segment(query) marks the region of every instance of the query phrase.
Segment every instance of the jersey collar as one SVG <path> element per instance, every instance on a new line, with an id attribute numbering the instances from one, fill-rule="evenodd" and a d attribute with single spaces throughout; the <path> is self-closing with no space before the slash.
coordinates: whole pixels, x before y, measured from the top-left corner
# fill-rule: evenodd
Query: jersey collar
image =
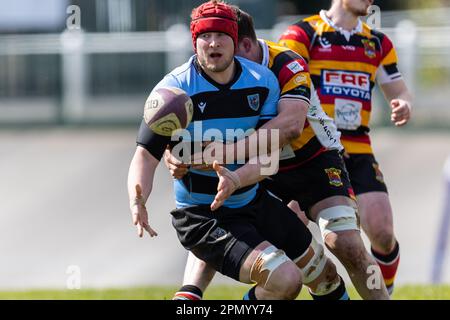
<path id="1" fill-rule="evenodd" d="M 348 42 L 353 34 L 361 33 L 363 30 L 363 25 L 362 21 L 358 18 L 358 24 L 355 28 L 350 31 L 344 29 L 336 25 L 335 24 L 332 20 L 328 18 L 326 14 L 328 12 L 325 10 L 321 10 L 320 12 L 320 16 L 322 19 L 324 21 L 329 25 L 339 32 L 345 37 Z"/>
<path id="2" fill-rule="evenodd" d="M 222 84 L 218 83 L 206 74 L 201 67 L 197 59 L 197 58 L 196 54 L 193 58 L 193 62 L 192 62 L 196 71 L 207 81 L 214 86 L 220 90 L 229 90 L 239 79 L 242 73 L 242 66 L 239 60 L 235 57 L 234 58 L 235 63 L 236 67 L 236 71 L 234 76 L 231 81 L 227 84 Z"/>
<path id="3" fill-rule="evenodd" d="M 262 66 L 268 67 L 269 65 L 269 48 L 266 42 L 262 39 L 258 39 L 258 41 L 262 49 L 263 53 L 263 59 L 261 63 Z"/>

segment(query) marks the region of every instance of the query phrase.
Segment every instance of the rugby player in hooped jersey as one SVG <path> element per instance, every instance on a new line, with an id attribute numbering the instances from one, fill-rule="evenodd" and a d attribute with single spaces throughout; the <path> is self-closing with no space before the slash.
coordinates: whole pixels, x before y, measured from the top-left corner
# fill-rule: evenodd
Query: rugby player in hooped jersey
<path id="1" fill-rule="evenodd" d="M 281 92 L 281 98 L 285 99 L 289 97 L 292 101 L 292 105 L 279 104 L 277 117 L 264 124 L 263 128 L 280 128 L 280 136 L 285 136 L 284 131 L 289 131 L 289 121 L 296 117 L 303 104 L 311 102 L 305 126 L 301 134 L 292 138 L 282 152 L 279 173 L 262 181 L 262 185 L 286 202 L 296 199 L 302 203 L 310 219 L 319 223 L 327 245 L 332 248 L 337 257 L 345 263 L 359 293 L 365 299 L 388 299 L 387 293 L 383 284 L 379 288 L 367 287 L 369 277 L 373 278 L 374 274 L 366 272 L 372 267 L 376 267 L 376 263 L 366 251 L 359 232 L 350 184 L 340 152 L 342 148 L 338 134 L 332 120 L 322 110 L 314 89 L 311 83 L 307 65 L 301 57 L 290 50 L 268 41 L 257 40 L 251 16 L 238 8 L 239 48 L 237 54 L 268 67 L 277 76 Z M 190 256 L 186 268 L 183 287 L 178 291 L 174 298 L 200 298 L 203 292 L 214 274 L 206 265 Z M 336 276 L 335 285 L 341 281 L 341 285 L 334 288 L 321 285 L 321 273 L 311 274 L 307 268 L 302 268 L 305 275 L 304 280 L 313 298 L 319 300 L 346 299 L 348 297 L 343 289 L 343 280 Z M 228 187 L 225 176 L 212 207 L 218 207 L 235 189 Z M 181 178 L 183 173 L 182 167 L 177 167 L 172 158 L 166 157 L 166 161 L 174 177 Z M 322 267 L 328 268 L 327 263 L 314 268 L 319 272 Z M 333 171 L 335 174 L 331 180 L 327 171 Z M 378 267 L 372 270 L 378 269 L 379 282 L 382 281 Z"/>
<path id="2" fill-rule="evenodd" d="M 252 295 L 258 299 L 295 299 L 302 287 L 302 274 L 296 263 L 309 263 L 311 258 L 312 235 L 291 210 L 280 201 L 270 195 L 256 184 L 258 177 L 234 173 L 223 167 L 214 167 L 217 171 L 231 177 L 238 190 L 225 201 L 222 207 L 212 212 L 211 205 L 214 200 L 219 178 L 214 170 L 202 171 L 191 168 L 183 179 L 173 180 L 177 209 L 171 212 L 173 224 L 182 245 L 218 271 L 231 278 L 246 283 L 257 283 Z M 191 26 L 192 39 L 196 53 L 187 63 L 168 74 L 155 88 L 168 87 L 177 87 L 187 92 L 195 106 L 204 106 L 194 109 L 193 119 L 187 129 L 191 140 L 186 142 L 201 143 L 205 130 L 214 129 L 226 136 L 226 129 L 241 129 L 245 132 L 256 127 L 260 121 L 275 116 L 279 95 L 278 81 L 270 70 L 248 60 L 234 57 L 238 36 L 236 12 L 230 6 L 216 1 L 210 1 L 193 10 Z M 157 135 L 143 122 L 138 135 L 136 151 L 129 169 L 128 188 L 132 216 L 140 237 L 146 230 L 152 237 L 157 234 L 149 225 L 145 204 L 151 192 L 155 170 L 167 146 L 174 143 L 171 138 Z M 232 164 L 225 167 L 238 171 L 243 165 Z M 195 129 L 200 123 L 202 132 L 194 134 Z M 241 183 L 247 187 L 238 188 Z"/>
<path id="3" fill-rule="evenodd" d="M 313 82 L 318 92 L 323 108 L 328 115 L 334 118 L 336 124 L 341 133 L 341 141 L 345 148 L 344 159 L 357 200 L 362 227 L 370 239 L 372 253 L 380 266 L 388 290 L 392 294 L 394 281 L 400 258 L 399 245 L 394 234 L 392 211 L 382 173 L 374 156 L 369 137 L 369 125 L 372 97 L 372 90 L 376 80 L 380 86 L 391 107 L 391 120 L 397 126 L 404 126 L 410 118 L 412 98 L 397 67 L 397 56 L 391 40 L 382 33 L 372 29 L 360 20 L 359 16 L 365 16 L 373 0 L 333 0 L 331 8 L 290 26 L 281 37 L 280 43 L 303 56 L 308 61 Z"/>

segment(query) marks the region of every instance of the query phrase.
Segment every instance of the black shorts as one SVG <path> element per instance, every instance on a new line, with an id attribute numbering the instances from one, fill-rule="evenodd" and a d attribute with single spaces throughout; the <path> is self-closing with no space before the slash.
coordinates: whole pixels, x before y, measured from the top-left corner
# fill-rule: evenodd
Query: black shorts
<path id="1" fill-rule="evenodd" d="M 351 183 L 356 195 L 369 192 L 387 192 L 387 188 L 384 180 L 383 175 L 373 154 L 345 154 L 344 157 L 345 164 L 349 173 Z"/>
<path id="2" fill-rule="evenodd" d="M 329 150 L 321 154 L 309 161 L 295 168 L 283 171 L 282 167 L 277 174 L 262 181 L 261 184 L 268 190 L 287 204 L 292 200 L 296 200 L 302 209 L 310 219 L 309 211 L 312 206 L 320 201 L 333 196 L 344 196 L 354 198 L 353 192 L 345 165 L 339 151 L 335 150 Z"/>
<path id="3" fill-rule="evenodd" d="M 209 206 L 194 206 L 177 209 L 172 211 L 172 223 L 176 230 L 178 238 L 183 246 L 197 257 L 210 265 L 216 270 L 227 276 L 239 281 L 239 275 L 240 269 L 245 259 L 254 248 L 264 241 L 268 241 L 279 249 L 285 251 L 286 255 L 293 260 L 303 255 L 311 243 L 312 235 L 295 213 L 280 201 L 269 194 L 261 188 L 255 198 L 248 205 L 236 209 L 221 207 L 212 213 Z"/>

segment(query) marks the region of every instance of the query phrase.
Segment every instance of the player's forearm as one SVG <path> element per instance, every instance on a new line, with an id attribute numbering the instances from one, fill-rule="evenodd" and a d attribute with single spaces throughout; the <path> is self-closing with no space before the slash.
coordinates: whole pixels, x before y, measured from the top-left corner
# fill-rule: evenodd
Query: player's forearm
<path id="1" fill-rule="evenodd" d="M 261 170 L 261 164 L 250 164 L 248 163 L 243 166 L 237 170 L 235 171 L 239 177 L 241 183 L 240 188 L 242 188 L 256 183 L 266 178 L 267 177 L 260 174 Z"/>
<path id="2" fill-rule="evenodd" d="M 240 187 L 242 188 L 254 184 L 263 180 L 269 176 L 277 173 L 279 166 L 279 150 L 278 150 L 271 153 L 271 156 L 263 156 L 251 159 L 246 164 L 235 171 L 239 177 L 240 181 Z"/>
<path id="3" fill-rule="evenodd" d="M 413 97 L 411 93 L 406 86 L 400 90 L 390 95 L 387 99 L 389 101 L 396 99 L 407 101 L 411 108 L 412 105 L 413 99 Z"/>
<path id="4" fill-rule="evenodd" d="M 413 96 L 410 91 L 406 88 L 398 95 L 397 99 L 401 99 L 402 100 L 407 101 L 410 107 L 411 108 L 412 108 L 413 98 Z"/>
<path id="5" fill-rule="evenodd" d="M 266 123 L 258 130 L 250 136 L 238 141 L 233 145 L 227 145 L 227 152 L 233 152 L 236 156 L 236 161 L 240 161 L 268 154 L 283 147 L 300 136 L 303 130 L 309 106 L 308 102 L 290 99 L 281 99 L 279 105 L 279 112 L 277 116 Z"/>
<path id="6" fill-rule="evenodd" d="M 295 111 L 290 112 L 288 111 L 280 113 L 279 115 L 270 121 L 263 125 L 260 129 L 273 130 L 279 130 L 279 145 L 277 149 L 281 148 L 288 144 L 293 140 L 299 137 L 303 130 L 306 118 L 308 107 L 306 104 L 304 108 L 297 107 Z"/>
<path id="7" fill-rule="evenodd" d="M 413 96 L 412 94 L 409 90 L 404 81 L 405 80 L 400 80 L 394 82 L 382 85 L 381 84 L 381 88 L 387 101 L 389 102 L 393 100 L 394 99 L 400 99 L 408 102 L 411 107 L 412 105 L 413 100 Z"/>
<path id="8" fill-rule="evenodd" d="M 130 205 L 131 205 L 136 197 L 136 185 L 140 185 L 142 192 L 142 199 L 145 204 L 152 190 L 152 188 L 154 173 L 158 163 L 159 162 L 144 149 L 138 146 L 130 165 L 128 176 L 128 184 L 127 182 Z"/>

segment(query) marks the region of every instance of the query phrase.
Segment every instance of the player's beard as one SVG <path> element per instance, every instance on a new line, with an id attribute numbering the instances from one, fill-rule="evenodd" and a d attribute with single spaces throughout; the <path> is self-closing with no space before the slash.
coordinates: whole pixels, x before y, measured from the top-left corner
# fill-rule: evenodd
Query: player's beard
<path id="1" fill-rule="evenodd" d="M 202 67 L 212 72 L 222 72 L 226 70 L 231 64 L 234 58 L 234 55 L 227 57 L 223 55 L 221 60 L 217 63 L 210 63 L 206 57 L 199 57 L 199 61 Z"/>

